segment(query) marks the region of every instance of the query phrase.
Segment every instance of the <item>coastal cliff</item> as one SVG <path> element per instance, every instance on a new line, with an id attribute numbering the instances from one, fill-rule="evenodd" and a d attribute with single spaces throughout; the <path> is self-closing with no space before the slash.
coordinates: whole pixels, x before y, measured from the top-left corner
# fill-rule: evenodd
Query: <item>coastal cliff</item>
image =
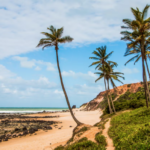
<path id="1" fill-rule="evenodd" d="M 120 96 L 120 95 L 124 94 L 128 89 L 131 93 L 135 93 L 138 89 L 139 87 L 143 87 L 143 86 L 142 82 L 138 82 L 138 83 L 125 84 L 121 86 L 116 87 L 115 89 L 111 89 L 110 91 L 113 96 L 113 101 L 116 101 Z M 86 111 L 95 110 L 99 108 L 100 107 L 98 107 L 100 103 L 101 102 L 103 101 L 106 94 L 106 91 L 103 91 L 99 93 L 94 99 L 87 103 L 82 104 L 80 107 L 81 110 L 88 110 Z"/>

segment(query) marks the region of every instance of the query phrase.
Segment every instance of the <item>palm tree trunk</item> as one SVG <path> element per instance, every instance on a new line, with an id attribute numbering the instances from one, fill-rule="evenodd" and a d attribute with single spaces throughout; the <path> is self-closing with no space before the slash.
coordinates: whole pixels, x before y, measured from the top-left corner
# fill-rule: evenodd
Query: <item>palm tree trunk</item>
<path id="1" fill-rule="evenodd" d="M 149 100 L 150 102 L 150 98 L 149 87 L 147 80 L 146 69 L 145 68 L 145 64 L 144 66 L 144 71 L 146 84 L 147 92 Z"/>
<path id="2" fill-rule="evenodd" d="M 114 102 L 113 104 L 111 93 L 110 93 L 110 97 L 113 108 L 115 114 L 116 112 L 114 105 Z M 107 81 L 108 87 L 108 91 L 110 92 L 109 85 L 109 80 Z"/>
<path id="3" fill-rule="evenodd" d="M 150 80 L 150 75 L 149 68 L 147 63 L 147 59 L 145 59 L 145 61 L 148 73 L 149 77 L 149 82 Z"/>
<path id="4" fill-rule="evenodd" d="M 59 75 L 61 83 L 62 88 L 67 102 L 71 115 L 74 120 L 77 124 L 77 125 L 81 125 L 82 123 L 77 120 L 72 111 L 69 101 L 67 94 L 65 90 L 65 87 L 64 86 L 62 77 L 59 65 L 58 52 L 58 50 L 56 50 L 56 51 L 57 65 L 59 73 Z"/>
<path id="5" fill-rule="evenodd" d="M 143 80 L 145 92 L 146 102 L 147 109 L 149 107 L 148 102 L 147 92 L 150 90 L 147 89 L 146 80 L 145 72 L 144 59 L 144 42 L 142 39 L 141 47 L 142 61 L 143 77 Z"/>
<path id="6" fill-rule="evenodd" d="M 107 97 L 108 104 L 109 108 L 110 114 L 113 113 L 111 107 L 110 102 L 108 97 L 108 93 L 107 90 L 105 77 L 104 76 L 105 89 Z"/>

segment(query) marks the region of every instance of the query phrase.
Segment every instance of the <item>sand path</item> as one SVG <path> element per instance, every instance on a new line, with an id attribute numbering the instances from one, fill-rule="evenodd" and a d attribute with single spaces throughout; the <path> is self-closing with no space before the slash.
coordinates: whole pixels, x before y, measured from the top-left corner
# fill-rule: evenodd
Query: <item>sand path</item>
<path id="1" fill-rule="evenodd" d="M 113 146 L 113 142 L 111 138 L 109 137 L 108 132 L 110 125 L 110 120 L 111 120 L 109 117 L 109 121 L 106 122 L 105 127 L 105 128 L 102 133 L 106 138 L 107 145 L 106 148 L 108 150 L 113 150 L 116 148 Z"/>
<path id="2" fill-rule="evenodd" d="M 38 134 L 36 135 L 28 135 L 20 138 L 20 137 L 12 139 L 8 140 L 10 141 L 5 141 L 0 143 L 0 150 L 51 150 L 50 146 L 51 147 L 53 147 L 59 143 L 59 144 L 62 143 L 62 144 L 70 138 L 71 138 L 73 129 L 76 125 L 76 124 L 73 120 L 69 112 L 66 112 L 62 113 L 58 113 L 42 114 L 39 115 L 52 115 L 54 116 L 58 115 L 61 117 L 57 118 L 46 118 L 46 120 L 60 121 L 63 123 L 58 124 L 58 127 L 64 126 L 60 129 L 56 128 L 53 126 L 52 127 L 53 129 L 46 132 L 41 130 L 42 131 L 35 132 Z M 75 116 L 79 119 L 78 120 L 86 124 L 93 125 L 101 120 L 99 118 L 102 113 L 98 110 L 94 111 L 80 111 L 76 110 L 75 112 Z M 37 114 L 38 117 L 39 114 Z"/>

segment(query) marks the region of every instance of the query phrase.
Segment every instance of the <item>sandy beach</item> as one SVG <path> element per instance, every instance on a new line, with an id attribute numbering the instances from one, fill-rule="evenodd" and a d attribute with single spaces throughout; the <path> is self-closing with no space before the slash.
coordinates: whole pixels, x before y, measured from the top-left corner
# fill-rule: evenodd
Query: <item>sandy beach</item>
<path id="1" fill-rule="evenodd" d="M 68 139 L 71 138 L 74 127 L 76 127 L 76 123 L 73 120 L 69 112 L 58 112 L 56 113 L 49 113 L 33 114 L 29 115 L 32 116 L 47 116 L 45 115 L 54 116 L 58 115 L 61 117 L 55 118 L 44 118 L 44 120 L 51 121 L 56 121 L 63 122 L 58 124 L 58 127 L 54 127 L 54 125 L 50 126 L 54 129 L 46 131 L 40 130 L 36 132 L 36 133 L 32 135 L 28 135 L 11 139 L 8 141 L 4 141 L 0 143 L 0 150 L 51 150 L 55 147 L 61 144 L 65 144 Z M 99 110 L 93 111 L 80 111 L 77 109 L 75 109 L 74 112 L 79 121 L 86 124 L 93 125 L 98 122 L 100 121 L 100 117 L 101 113 Z"/>

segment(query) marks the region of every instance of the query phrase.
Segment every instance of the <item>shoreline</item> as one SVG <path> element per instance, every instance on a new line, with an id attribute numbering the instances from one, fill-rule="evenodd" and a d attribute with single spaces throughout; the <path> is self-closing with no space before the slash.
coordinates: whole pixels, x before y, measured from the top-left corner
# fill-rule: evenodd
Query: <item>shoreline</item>
<path id="1" fill-rule="evenodd" d="M 57 125 L 53 124 L 51 125 L 52 129 L 53 130 L 48 130 L 46 131 L 42 130 L 38 130 L 35 134 L 29 135 L 24 136 L 11 139 L 8 141 L 0 142 L 0 149 L 3 150 L 9 150 L 7 149 L 16 150 L 48 150 L 52 149 L 50 147 L 54 148 L 55 147 L 59 145 L 64 143 L 71 138 L 74 127 L 76 127 L 76 124 L 72 118 L 70 114 L 70 112 L 57 112 L 53 113 L 49 112 L 42 112 L 44 113 L 28 114 L 25 115 L 29 116 L 40 116 L 38 117 L 45 116 L 58 116 L 60 117 L 48 118 L 36 118 L 36 120 L 54 121 L 59 122 Z M 101 113 L 99 110 L 93 111 L 80 111 L 79 109 L 75 109 L 72 111 L 76 114 L 75 115 L 79 120 L 80 121 L 86 124 L 93 125 L 98 122 L 100 121 L 100 117 Z"/>

